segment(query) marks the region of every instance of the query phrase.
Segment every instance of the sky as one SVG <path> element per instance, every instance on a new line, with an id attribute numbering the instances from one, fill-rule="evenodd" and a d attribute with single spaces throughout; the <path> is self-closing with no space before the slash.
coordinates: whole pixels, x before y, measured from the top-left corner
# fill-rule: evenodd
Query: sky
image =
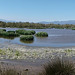
<path id="1" fill-rule="evenodd" d="M 0 19 L 9 20 L 15 21 L 30 22 L 35 22 L 48 21 L 46 22 L 55 21 L 64 21 L 71 20 L 75 20 L 75 0 L 0 0 Z"/>

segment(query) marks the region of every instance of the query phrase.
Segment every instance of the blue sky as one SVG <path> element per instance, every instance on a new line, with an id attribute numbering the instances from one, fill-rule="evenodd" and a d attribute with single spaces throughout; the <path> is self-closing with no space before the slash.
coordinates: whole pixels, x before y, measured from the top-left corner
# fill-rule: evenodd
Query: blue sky
<path id="1" fill-rule="evenodd" d="M 32 22 L 49 21 L 62 21 L 71 20 L 75 20 L 75 0 L 0 0 L 0 19 L 10 20 L 17 21 Z"/>

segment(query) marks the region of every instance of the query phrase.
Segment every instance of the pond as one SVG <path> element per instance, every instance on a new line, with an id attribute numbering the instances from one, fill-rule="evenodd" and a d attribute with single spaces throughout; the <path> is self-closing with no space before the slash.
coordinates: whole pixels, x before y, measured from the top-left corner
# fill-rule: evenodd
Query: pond
<path id="1" fill-rule="evenodd" d="M 7 43 L 5 42 L 12 44 L 17 44 L 29 46 L 36 46 L 49 47 L 64 47 L 75 46 L 75 30 L 67 29 L 33 29 L 19 28 L 0 28 L 1 29 L 6 29 L 7 31 L 12 30 L 10 31 L 14 30 L 14 31 L 19 29 L 32 30 L 36 31 L 37 32 L 44 31 L 42 32 L 47 32 L 49 36 L 48 37 L 44 37 L 44 38 L 34 36 L 34 41 L 27 42 L 23 42 L 19 40 L 21 39 L 18 37 L 10 39 L 11 38 L 4 38 L 0 37 L 0 43 Z"/>

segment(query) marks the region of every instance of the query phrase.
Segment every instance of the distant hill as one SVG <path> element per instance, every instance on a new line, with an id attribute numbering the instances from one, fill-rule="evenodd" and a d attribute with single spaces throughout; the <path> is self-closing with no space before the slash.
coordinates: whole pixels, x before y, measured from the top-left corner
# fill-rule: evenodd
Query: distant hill
<path id="1" fill-rule="evenodd" d="M 46 24 L 52 24 L 50 23 L 55 24 L 75 24 L 75 20 L 71 20 L 67 21 L 59 21 L 47 22 L 45 21 L 39 22 L 37 23 Z"/>
<path id="2" fill-rule="evenodd" d="M 41 24 L 74 24 L 75 25 L 75 20 L 68 20 L 68 21 L 52 21 L 52 22 L 46 22 L 47 21 L 37 22 Z M 0 21 L 3 21 L 3 22 L 17 22 L 17 21 L 12 21 L 12 20 L 4 20 L 4 19 L 0 19 Z M 18 22 L 20 22 L 18 21 Z"/>
<path id="3" fill-rule="evenodd" d="M 0 21 L 7 22 L 15 22 L 17 21 L 8 20 L 0 19 Z"/>

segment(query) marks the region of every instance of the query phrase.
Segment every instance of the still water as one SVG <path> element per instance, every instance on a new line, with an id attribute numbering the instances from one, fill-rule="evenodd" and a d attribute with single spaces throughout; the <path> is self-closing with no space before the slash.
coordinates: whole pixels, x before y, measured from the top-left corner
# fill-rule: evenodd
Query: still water
<path id="1" fill-rule="evenodd" d="M 42 38 L 34 36 L 34 41 L 28 42 L 21 42 L 19 37 L 18 37 L 11 39 L 4 38 L 0 37 L 0 43 L 4 43 L 8 42 L 6 43 L 17 44 L 29 46 L 36 46 L 49 47 L 64 47 L 75 46 L 75 30 L 67 29 L 32 29 L 18 28 L 0 28 L 1 29 L 6 29 L 7 31 L 12 30 L 10 31 L 15 30 L 13 31 L 20 29 L 31 30 L 35 30 L 37 32 L 42 32 L 40 31 L 47 32 L 49 36 L 44 38 Z"/>

